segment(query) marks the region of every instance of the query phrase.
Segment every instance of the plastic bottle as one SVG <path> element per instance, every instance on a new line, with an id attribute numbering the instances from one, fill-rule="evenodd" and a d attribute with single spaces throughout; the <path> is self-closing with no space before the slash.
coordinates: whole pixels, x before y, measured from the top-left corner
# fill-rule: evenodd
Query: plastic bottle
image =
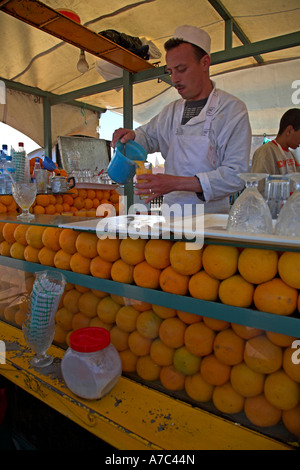
<path id="1" fill-rule="evenodd" d="M 116 384 L 121 376 L 122 366 L 119 354 L 113 345 L 110 340 L 110 332 L 104 328 L 96 327 L 89 327 L 76 330 L 69 336 L 70 345 L 63 357 L 61 365 L 62 374 L 68 388 L 75 394 L 86 399 L 99 399 L 108 393 Z"/>
<path id="2" fill-rule="evenodd" d="M 5 185 L 6 187 L 6 191 L 4 191 L 8 194 L 12 194 L 12 186 L 13 180 L 15 181 L 16 174 L 16 170 L 12 161 L 12 157 L 8 155 L 6 157 L 6 161 L 5 168 L 9 174 L 8 176 L 7 174 L 6 181 Z"/>
<path id="3" fill-rule="evenodd" d="M 8 154 L 7 146 L 8 145 L 4 144 L 2 146 L 0 162 L 0 194 L 5 194 L 6 192 L 6 184 L 7 174 L 5 170 L 4 169 L 6 165 L 6 157 Z"/>
<path id="4" fill-rule="evenodd" d="M 18 150 L 16 151 L 12 149 L 11 155 L 12 159 L 12 162 L 15 169 L 15 181 L 18 182 L 30 182 L 30 169 L 29 160 L 26 152 L 24 147 L 24 143 L 19 141 L 18 146 Z"/>
<path id="5" fill-rule="evenodd" d="M 35 158 L 35 167 L 34 165 L 32 180 L 36 183 L 37 187 L 37 191 L 38 193 L 42 193 L 46 192 L 47 186 L 46 188 L 46 183 L 44 175 L 45 170 L 42 169 L 39 158 Z"/>

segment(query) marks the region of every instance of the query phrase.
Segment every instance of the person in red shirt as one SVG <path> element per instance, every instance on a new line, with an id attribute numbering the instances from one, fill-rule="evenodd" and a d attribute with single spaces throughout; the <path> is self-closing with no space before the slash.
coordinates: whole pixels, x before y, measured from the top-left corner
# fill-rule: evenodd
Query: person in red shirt
<path id="1" fill-rule="evenodd" d="M 288 173 L 300 172 L 300 161 L 298 162 L 295 155 L 291 150 L 291 149 L 295 150 L 300 144 L 300 108 L 292 108 L 284 113 L 280 121 L 278 134 L 275 139 L 268 142 L 259 147 L 253 154 L 251 171 L 254 173 L 266 173 L 270 175 L 284 175 Z M 263 194 L 263 184 L 259 184 L 259 189 Z"/>

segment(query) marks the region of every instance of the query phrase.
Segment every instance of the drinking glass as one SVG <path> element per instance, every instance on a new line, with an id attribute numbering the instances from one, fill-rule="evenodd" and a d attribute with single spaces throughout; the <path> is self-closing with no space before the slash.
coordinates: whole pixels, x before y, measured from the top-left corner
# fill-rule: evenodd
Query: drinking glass
<path id="1" fill-rule="evenodd" d="M 227 223 L 227 230 L 233 232 L 244 232 L 257 234 L 261 233 L 272 234 L 273 232 L 272 216 L 269 208 L 265 200 L 258 190 L 258 182 L 269 175 L 268 174 L 258 173 L 242 173 L 237 175 L 245 181 L 245 185 L 246 187 L 231 207 Z"/>
<path id="2" fill-rule="evenodd" d="M 13 197 L 15 201 L 22 210 L 21 214 L 17 216 L 18 219 L 25 220 L 31 220 L 35 216 L 29 213 L 29 209 L 33 203 L 36 197 L 37 191 L 36 183 L 14 183 L 12 186 L 12 191 Z"/>
<path id="3" fill-rule="evenodd" d="M 265 189 L 265 193 L 264 195 L 267 203 L 270 209 L 273 219 L 277 219 L 278 216 L 284 204 L 286 203 L 290 196 L 290 181 L 287 175 L 271 175 L 266 179 Z"/>
<path id="4" fill-rule="evenodd" d="M 66 282 L 64 275 L 59 272 L 46 270 L 36 274 L 36 278 L 34 282 L 26 318 L 22 326 L 24 338 L 29 347 L 35 352 L 35 356 L 30 361 L 30 365 L 38 367 L 44 367 L 50 365 L 53 361 L 53 357 L 46 354 L 53 340 L 55 331 L 55 314 L 57 310 L 61 296 L 64 290 Z"/>
<path id="5" fill-rule="evenodd" d="M 151 174 L 152 172 L 152 165 L 150 162 L 140 161 L 135 161 L 136 167 L 136 174 L 137 176 L 143 174 Z M 139 197 L 141 199 L 147 199 L 150 195 L 150 193 L 146 194 L 140 194 Z M 142 180 L 137 180 L 138 183 L 143 183 L 148 181 L 145 179 Z"/>
<path id="6" fill-rule="evenodd" d="M 275 234 L 280 235 L 292 237 L 300 237 L 300 173 L 288 174 L 290 179 L 294 184 L 295 189 L 293 193 L 282 208 L 278 216 L 275 226 Z"/>

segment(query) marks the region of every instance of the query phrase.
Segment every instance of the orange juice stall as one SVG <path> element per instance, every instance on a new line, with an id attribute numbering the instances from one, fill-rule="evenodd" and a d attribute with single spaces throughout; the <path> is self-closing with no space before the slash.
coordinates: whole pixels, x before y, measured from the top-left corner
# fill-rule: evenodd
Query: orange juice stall
<path id="1" fill-rule="evenodd" d="M 296 242 L 287 241 L 275 236 L 255 237 L 250 241 L 215 230 L 216 224 L 222 226 L 225 216 L 210 216 L 205 231 L 204 247 L 191 250 L 192 241 L 179 238 L 172 229 L 167 237 L 164 225 L 156 229 L 149 225 L 148 214 L 139 221 L 139 238 L 133 224 L 124 223 L 125 215 L 115 231 L 115 218 L 108 218 L 99 225 L 99 219 L 37 214 L 35 220 L 25 223 L 8 214 L 1 217 L 1 339 L 5 345 L 6 360 L 0 367 L 0 373 L 6 378 L 117 449 L 180 450 L 221 449 L 291 449 L 298 448 L 300 404 L 300 371 L 297 351 L 300 334 L 299 311 L 299 282 L 296 274 L 299 266 L 299 248 Z M 70 391 L 62 377 L 61 362 L 69 345 L 70 334 L 75 330 L 91 326 L 104 328 L 110 332 L 111 342 L 118 352 L 122 365 L 122 376 L 109 393 L 97 400 L 83 399 Z M 53 342 L 48 352 L 54 359 L 52 365 L 42 368 L 32 367 L 29 362 L 34 354 L 26 342 L 21 328 L 25 318 L 36 274 L 45 270 L 61 272 L 67 281 L 55 315 L 55 332 Z"/>

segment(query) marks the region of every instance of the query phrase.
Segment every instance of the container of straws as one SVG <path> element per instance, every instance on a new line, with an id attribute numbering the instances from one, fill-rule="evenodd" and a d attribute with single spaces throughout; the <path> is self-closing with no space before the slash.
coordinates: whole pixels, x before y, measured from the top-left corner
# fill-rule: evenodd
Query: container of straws
<path id="1" fill-rule="evenodd" d="M 54 338 L 55 326 L 55 314 L 58 308 L 61 296 L 64 291 L 66 281 L 64 276 L 58 271 L 53 271 L 47 270 L 36 273 L 36 278 L 34 282 L 26 318 L 22 326 L 23 334 L 26 342 L 31 349 L 35 352 L 35 356 L 30 360 L 30 364 L 35 367 L 44 367 L 50 365 L 53 361 L 53 357 L 46 354 Z"/>

